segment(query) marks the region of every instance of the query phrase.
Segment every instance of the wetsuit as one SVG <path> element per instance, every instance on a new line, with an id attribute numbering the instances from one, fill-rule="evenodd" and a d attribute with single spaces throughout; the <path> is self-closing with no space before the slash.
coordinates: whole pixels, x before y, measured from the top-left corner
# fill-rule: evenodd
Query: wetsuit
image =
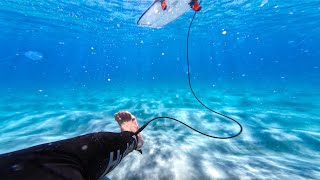
<path id="1" fill-rule="evenodd" d="M 25 180 L 29 179 L 50 180 L 70 179 L 75 180 L 93 180 L 98 179 L 104 176 L 118 165 L 123 158 L 137 148 L 137 138 L 133 132 L 124 132 L 118 133 L 102 132 L 89 134 L 73 138 L 51 143 L 43 144 L 29 148 L 9 153 L 0 155 L 0 179 L 5 180 L 9 179 L 12 180 L 21 179 Z"/>

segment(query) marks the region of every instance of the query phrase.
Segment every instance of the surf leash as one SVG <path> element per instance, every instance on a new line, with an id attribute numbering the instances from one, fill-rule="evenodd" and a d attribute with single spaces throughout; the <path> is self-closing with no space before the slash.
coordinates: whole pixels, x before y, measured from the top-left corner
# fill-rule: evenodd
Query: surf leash
<path id="1" fill-rule="evenodd" d="M 139 134 L 142 131 L 152 122 L 156 120 L 163 119 L 167 119 L 175 121 L 181 124 L 198 133 L 205 136 L 216 139 L 229 139 L 234 138 L 238 136 L 243 132 L 243 128 L 241 124 L 238 121 L 231 117 L 211 109 L 211 108 L 206 105 L 198 98 L 193 90 L 191 82 L 190 68 L 189 57 L 189 38 L 192 25 L 195 17 L 197 13 L 197 11 L 196 11 L 193 16 L 189 25 L 187 36 L 186 49 L 186 58 L 188 70 L 187 75 L 188 73 L 188 79 L 189 87 L 193 95 L 198 102 L 204 107 L 208 110 L 215 114 L 220 116 L 221 117 L 228 119 L 234 122 L 238 125 L 240 129 L 239 132 L 233 135 L 229 136 L 214 136 L 200 131 L 181 121 L 175 118 L 164 116 L 157 117 L 150 120 L 138 129 L 135 133 L 135 135 Z"/>

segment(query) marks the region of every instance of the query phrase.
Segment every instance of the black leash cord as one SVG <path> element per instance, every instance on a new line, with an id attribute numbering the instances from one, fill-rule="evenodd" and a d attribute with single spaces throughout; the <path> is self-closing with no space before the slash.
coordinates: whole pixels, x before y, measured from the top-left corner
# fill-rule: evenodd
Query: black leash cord
<path id="1" fill-rule="evenodd" d="M 220 139 L 229 139 L 234 138 L 238 136 L 242 133 L 243 129 L 242 125 L 239 122 L 232 118 L 228 116 L 213 110 L 200 101 L 201 100 L 197 97 L 192 88 L 191 81 L 190 69 L 189 60 L 189 37 L 192 24 L 197 12 L 195 12 L 190 23 L 187 36 L 186 51 L 187 49 L 187 56 L 186 61 L 187 59 L 188 73 L 188 80 L 190 89 L 193 95 L 200 104 L 213 113 L 228 119 L 238 124 L 238 125 L 240 129 L 238 133 L 231 136 L 221 137 L 217 136 L 213 136 L 202 132 L 179 120 L 171 117 L 167 117 L 163 116 L 154 118 L 148 121 L 148 122 L 138 129 L 138 131 L 134 134 L 136 135 L 140 133 L 149 123 L 158 119 L 169 119 L 180 123 L 194 131 L 195 131 L 203 135 L 211 138 Z"/>

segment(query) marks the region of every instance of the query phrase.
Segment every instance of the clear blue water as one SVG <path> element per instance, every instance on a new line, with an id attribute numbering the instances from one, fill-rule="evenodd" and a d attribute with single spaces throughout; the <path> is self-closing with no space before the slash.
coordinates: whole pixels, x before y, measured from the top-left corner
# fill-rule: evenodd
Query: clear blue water
<path id="1" fill-rule="evenodd" d="M 156 122 L 143 131 L 145 142 L 142 156 L 137 153 L 132 153 L 108 176 L 112 179 L 294 179 L 320 179 L 320 127 L 320 2 L 316 0 L 294 1 L 284 0 L 280 1 L 256 0 L 214 1 L 204 0 L 202 4 L 203 8 L 196 16 L 190 37 L 190 60 L 192 81 L 195 92 L 203 102 L 213 109 L 226 114 L 238 120 L 244 127 L 243 135 L 231 140 L 216 140 L 207 138 L 186 129 L 180 125 L 165 120 Z M 175 117 L 208 133 L 215 135 L 230 135 L 237 132 L 238 126 L 207 111 L 195 100 L 188 88 L 186 58 L 186 40 L 187 30 L 193 11 L 189 12 L 164 28 L 152 29 L 137 27 L 136 22 L 145 9 L 151 4 L 153 0 L 32 0 L 1 0 L 0 5 L 0 121 L 0 154 L 42 143 L 63 139 L 87 133 L 101 131 L 115 131 L 118 127 L 112 116 L 117 111 L 128 110 L 136 115 L 140 124 L 159 115 Z"/>

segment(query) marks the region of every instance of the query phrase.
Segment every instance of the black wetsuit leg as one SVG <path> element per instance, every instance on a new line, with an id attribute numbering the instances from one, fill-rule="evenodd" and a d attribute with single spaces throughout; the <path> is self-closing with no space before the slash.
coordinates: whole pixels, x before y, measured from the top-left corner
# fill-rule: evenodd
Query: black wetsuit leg
<path id="1" fill-rule="evenodd" d="M 137 147 L 137 137 L 131 132 L 112 133 L 110 132 L 99 132 L 85 135 L 73 138 L 55 142 L 43 144 L 29 148 L 13 152 L 0 155 L 0 180 L 16 180 L 21 179 L 25 180 L 29 179 L 54 180 L 64 179 L 85 180 L 94 180 L 104 176 L 117 166 L 123 158 Z"/>

